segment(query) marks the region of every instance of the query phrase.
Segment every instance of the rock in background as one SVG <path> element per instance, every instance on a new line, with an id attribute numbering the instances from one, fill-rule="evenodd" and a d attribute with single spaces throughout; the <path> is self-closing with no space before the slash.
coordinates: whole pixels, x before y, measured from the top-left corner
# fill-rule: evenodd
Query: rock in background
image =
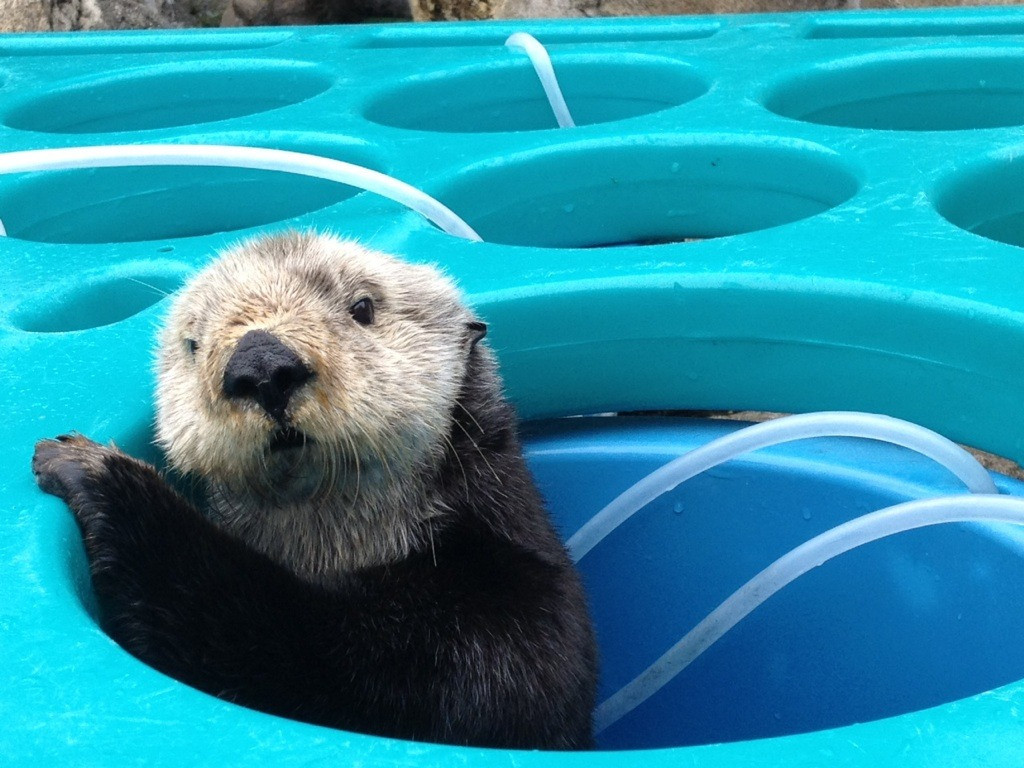
<path id="1" fill-rule="evenodd" d="M 837 10 L 863 8 L 899 8 L 943 6 L 1017 5 L 1021 0 L 411 0 L 413 18 L 417 20 L 554 17 L 636 16 L 744 13 L 756 13 L 788 11 Z"/>
<path id="2" fill-rule="evenodd" d="M 647 16 L 660 15 L 730 13 L 774 11 L 829 10 L 848 7 L 848 0 L 775 0 L 771 3 L 764 0 L 413 0 L 413 17 L 418 20 L 512 18 L 555 17 Z"/>
<path id="3" fill-rule="evenodd" d="M 230 0 L 0 0 L 0 32 L 68 31 L 108 29 L 137 29 L 212 26 L 218 26 Z"/>
<path id="4" fill-rule="evenodd" d="M 251 26 L 293 24 L 341 23 L 352 23 L 370 20 L 407 20 L 412 18 L 411 0 L 227 0 L 227 6 L 221 22 L 222 26 Z"/>
<path id="5" fill-rule="evenodd" d="M 217 26 L 251 26 L 326 23 L 351 23 L 369 20 L 457 20 L 514 18 L 626 16 L 824 10 L 860 8 L 901 8 L 935 6 L 1017 5 L 1022 0 L 0 0 L 0 32 L 159 28 Z"/>

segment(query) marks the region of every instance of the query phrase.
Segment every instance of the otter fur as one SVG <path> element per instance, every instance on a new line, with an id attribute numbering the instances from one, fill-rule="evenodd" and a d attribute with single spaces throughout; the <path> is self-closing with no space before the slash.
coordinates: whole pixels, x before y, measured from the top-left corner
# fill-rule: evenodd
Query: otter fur
<path id="1" fill-rule="evenodd" d="M 496 364 L 482 339 L 487 328 L 464 305 L 454 285 L 439 272 L 318 233 L 291 233 L 254 239 L 220 255 L 177 295 L 161 338 L 158 357 L 157 434 L 171 467 L 202 480 L 207 499 L 204 513 L 178 493 L 154 467 L 75 434 L 38 442 L 32 465 L 40 488 L 66 501 L 81 529 L 104 627 L 127 651 L 168 674 L 222 698 L 284 716 L 359 732 L 432 742 L 507 748 L 580 749 L 591 747 L 596 671 L 594 638 L 579 579 L 542 505 L 523 458 L 513 410 L 503 397 Z"/>

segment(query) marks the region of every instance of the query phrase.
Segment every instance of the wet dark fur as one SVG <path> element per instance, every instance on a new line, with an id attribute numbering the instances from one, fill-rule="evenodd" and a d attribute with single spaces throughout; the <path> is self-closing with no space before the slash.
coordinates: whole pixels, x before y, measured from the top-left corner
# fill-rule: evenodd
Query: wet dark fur
<path id="1" fill-rule="evenodd" d="M 222 698 L 281 715 L 360 732 L 435 742 L 518 748 L 579 749 L 591 747 L 591 719 L 596 675 L 594 642 L 578 578 L 549 522 L 523 460 L 511 409 L 497 393 L 490 362 L 473 350 L 450 435 L 453 448 L 436 474 L 436 490 L 453 512 L 435 527 L 432 542 L 397 563 L 351 572 L 330 588 L 311 584 L 220 530 L 171 488 L 153 467 L 75 435 L 38 443 L 32 465 L 41 489 L 65 499 L 81 528 L 105 629 L 127 650 L 165 673 Z"/>

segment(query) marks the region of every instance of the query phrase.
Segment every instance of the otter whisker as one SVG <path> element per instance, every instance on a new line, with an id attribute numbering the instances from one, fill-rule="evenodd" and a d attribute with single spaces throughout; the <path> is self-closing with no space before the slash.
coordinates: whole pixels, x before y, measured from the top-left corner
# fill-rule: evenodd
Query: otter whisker
<path id="1" fill-rule="evenodd" d="M 308 480 L 311 476 L 314 483 L 310 492 L 310 498 L 319 500 L 326 497 L 333 486 L 330 446 L 324 446 L 318 441 L 312 441 L 304 428 L 301 432 L 302 439 L 299 451 L 306 470 Z"/>
<path id="2" fill-rule="evenodd" d="M 483 451 L 462 424 L 455 420 L 453 423 L 457 425 L 463 432 L 470 443 L 477 452 L 484 463 L 498 482 L 500 487 L 501 480 L 497 473 L 487 459 Z"/>
<path id="3" fill-rule="evenodd" d="M 459 465 L 464 481 L 464 485 L 467 497 L 470 493 L 469 479 L 464 465 L 459 454 L 451 440 L 446 434 L 443 437 L 444 442 L 449 449 L 451 454 Z"/>
<path id="4" fill-rule="evenodd" d="M 337 487 L 338 474 L 337 448 L 333 441 L 321 447 L 322 463 L 319 480 L 316 489 L 317 498 L 327 497 L 331 491 Z"/>
<path id="5" fill-rule="evenodd" d="M 368 444 L 371 453 L 376 460 L 381 466 L 389 479 L 388 487 L 393 488 L 399 487 L 399 481 L 388 458 L 388 454 L 374 437 L 363 430 L 360 435 L 363 441 Z"/>
<path id="6" fill-rule="evenodd" d="M 437 566 L 437 559 L 433 533 L 433 522 L 432 519 L 427 521 L 427 528 L 433 564 L 436 569 Z"/>
<path id="7" fill-rule="evenodd" d="M 346 433 L 342 435 L 348 452 L 351 465 L 354 465 L 356 477 L 356 484 L 353 499 L 353 506 L 357 506 L 361 488 L 361 464 L 359 458 L 359 452 L 352 436 Z"/>
<path id="8" fill-rule="evenodd" d="M 485 434 L 485 431 L 473 414 L 460 400 L 456 400 L 455 405 L 461 409 L 466 414 L 476 427 L 481 434 Z"/>
<path id="9" fill-rule="evenodd" d="M 166 297 L 171 295 L 171 292 L 163 289 L 134 277 L 128 276 L 127 279 L 142 286 L 150 289 L 159 295 Z"/>

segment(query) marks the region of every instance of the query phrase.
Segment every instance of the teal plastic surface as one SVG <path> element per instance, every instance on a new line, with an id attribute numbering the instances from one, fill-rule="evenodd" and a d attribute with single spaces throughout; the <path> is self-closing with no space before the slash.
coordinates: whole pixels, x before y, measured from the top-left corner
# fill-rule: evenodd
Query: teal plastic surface
<path id="1" fill-rule="evenodd" d="M 384 170 L 434 195 L 480 231 L 484 245 L 454 239 L 393 203 L 332 184 L 267 172 L 208 168 L 111 169 L 0 177 L 0 215 L 11 237 L 0 241 L 0 413 L 0 656 L 0 754 L 6 764 L 172 764 L 578 766 L 666 765 L 1019 766 L 1024 758 L 1024 673 L 1018 674 L 1021 576 L 1010 556 L 977 554 L 970 595 L 988 594 L 1007 622 L 988 648 L 976 636 L 962 654 L 1006 655 L 1005 666 L 893 708 L 814 712 L 773 730 L 745 716 L 731 732 L 720 722 L 641 756 L 616 751 L 560 756 L 421 745 L 321 729 L 244 710 L 172 682 L 126 655 L 96 627 L 78 533 L 62 505 L 35 490 L 28 464 L 35 439 L 74 429 L 152 459 L 151 347 L 166 295 L 217 248 L 259 231 L 314 225 L 450 270 L 489 324 L 511 396 L 525 420 L 594 412 L 667 409 L 868 410 L 910 419 L 965 443 L 1023 460 L 1024 291 L 1019 290 L 1024 230 L 1024 11 L 987 9 L 947 11 L 162 32 L 0 36 L 0 148 L 8 150 L 137 142 L 233 143 L 312 152 Z M 794 448 L 802 469 L 793 488 L 837 486 L 816 496 L 823 514 L 840 497 L 849 508 L 875 504 L 895 481 L 930 494 L 943 486 L 919 480 L 911 460 Z M 578 128 L 558 130 L 528 60 L 502 43 L 520 29 L 547 44 Z M 626 486 L 595 496 L 596 481 L 565 485 L 574 475 L 544 456 L 543 430 L 532 459 L 565 535 L 572 533 L 577 496 L 599 506 Z M 612 434 L 591 455 L 590 478 L 625 478 L 668 447 L 638 428 L 635 446 Z M 708 436 L 692 426 L 677 428 L 675 451 Z M 701 542 L 684 529 L 673 540 L 676 559 Z M 658 719 L 604 744 L 627 747 Z M 737 707 L 758 696 L 739 686 Z M 939 575 L 953 554 L 929 565 Z M 871 586 L 870 572 L 850 579 Z"/>

